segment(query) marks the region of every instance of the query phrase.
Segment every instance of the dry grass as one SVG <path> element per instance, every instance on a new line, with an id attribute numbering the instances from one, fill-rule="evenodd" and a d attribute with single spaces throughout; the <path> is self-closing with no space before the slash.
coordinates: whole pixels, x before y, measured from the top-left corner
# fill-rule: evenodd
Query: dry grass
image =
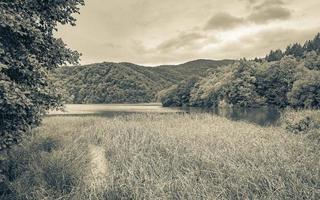
<path id="1" fill-rule="evenodd" d="M 16 195 L 11 198 L 20 199 L 152 199 L 320 199 L 320 194 L 319 145 L 310 140 L 307 136 L 291 134 L 281 127 L 261 127 L 242 122 L 233 122 L 223 118 L 204 114 L 186 115 L 171 114 L 165 115 L 142 114 L 113 118 L 85 117 L 52 117 L 46 118 L 42 127 L 36 130 L 34 136 L 12 152 L 13 175 L 11 186 Z M 90 189 L 85 179 L 90 171 L 90 153 L 88 149 L 92 145 L 104 148 L 108 170 L 107 177 L 100 177 L 107 182 L 99 192 Z"/>

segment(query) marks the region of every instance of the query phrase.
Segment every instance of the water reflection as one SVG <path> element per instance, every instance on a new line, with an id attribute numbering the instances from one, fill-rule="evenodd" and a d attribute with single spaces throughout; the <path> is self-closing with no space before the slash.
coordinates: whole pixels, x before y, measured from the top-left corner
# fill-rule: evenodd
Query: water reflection
<path id="1" fill-rule="evenodd" d="M 220 116 L 225 117 L 232 120 L 239 120 L 246 121 L 261 125 L 262 126 L 274 125 L 278 125 L 278 123 L 280 116 L 280 110 L 275 107 L 270 107 L 248 108 L 239 107 L 209 108 L 199 108 L 189 107 L 180 108 L 189 113 L 211 113 Z"/>

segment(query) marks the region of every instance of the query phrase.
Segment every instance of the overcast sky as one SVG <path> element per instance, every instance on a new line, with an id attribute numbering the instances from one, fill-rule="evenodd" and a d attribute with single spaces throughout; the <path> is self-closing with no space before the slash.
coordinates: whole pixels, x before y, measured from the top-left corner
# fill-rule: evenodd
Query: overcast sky
<path id="1" fill-rule="evenodd" d="M 294 42 L 303 42 L 308 39 L 312 39 L 315 34 L 320 31 L 320 0 L 184 0 L 86 0 L 86 5 L 81 10 L 81 14 L 77 16 L 77 27 L 60 26 L 57 36 L 62 37 L 69 47 L 82 53 L 81 63 L 86 64 L 107 61 L 120 62 L 124 61 L 147 65 L 174 64 L 202 58 L 211 59 L 236 59 L 245 57 L 250 58 L 263 56 L 272 49 L 285 48 L 287 44 Z"/>

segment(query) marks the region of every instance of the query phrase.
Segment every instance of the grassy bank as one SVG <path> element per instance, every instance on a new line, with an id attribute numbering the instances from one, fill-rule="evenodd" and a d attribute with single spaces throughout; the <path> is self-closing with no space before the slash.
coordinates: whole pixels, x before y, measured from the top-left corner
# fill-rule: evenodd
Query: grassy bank
<path id="1" fill-rule="evenodd" d="M 319 143 L 311 138 L 306 134 L 292 134 L 282 127 L 262 127 L 242 122 L 234 122 L 220 117 L 203 114 L 189 115 L 152 115 L 142 114 L 113 118 L 85 117 L 47 117 L 40 128 L 36 129 L 33 136 L 11 152 L 11 180 L 10 187 L 13 192 L 10 198 L 17 199 L 196 199 L 320 199 Z M 97 162 L 98 174 L 92 170 L 92 162 Z M 104 155 L 98 161 L 91 155 Z M 96 154 L 92 154 L 92 146 L 97 150 Z"/>

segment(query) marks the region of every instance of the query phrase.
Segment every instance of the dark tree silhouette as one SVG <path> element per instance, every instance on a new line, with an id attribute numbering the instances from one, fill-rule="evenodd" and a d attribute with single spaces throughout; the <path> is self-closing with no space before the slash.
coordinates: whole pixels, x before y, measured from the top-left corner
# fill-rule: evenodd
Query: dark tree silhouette
<path id="1" fill-rule="evenodd" d="M 305 50 L 304 49 L 299 43 L 295 43 L 295 44 L 288 46 L 285 52 L 285 55 L 292 55 L 297 58 L 301 58 L 303 55 Z"/>
<path id="2" fill-rule="evenodd" d="M 60 105 L 59 98 L 55 90 L 51 88 L 47 76 L 49 71 L 61 65 L 68 63 L 77 64 L 79 57 L 79 53 L 68 49 L 61 39 L 54 38 L 53 34 L 57 29 L 57 24 L 68 24 L 75 25 L 76 19 L 71 15 L 79 12 L 79 6 L 84 5 L 84 0 L 0 0 L 0 152 L 7 149 L 21 141 L 23 135 L 30 132 L 31 128 L 39 124 L 41 117 L 49 108 L 53 108 Z"/>
<path id="3" fill-rule="evenodd" d="M 279 49 L 274 51 L 272 49 L 269 54 L 269 55 L 266 56 L 266 59 L 268 62 L 277 61 L 281 60 L 283 56 L 283 52 Z"/>

